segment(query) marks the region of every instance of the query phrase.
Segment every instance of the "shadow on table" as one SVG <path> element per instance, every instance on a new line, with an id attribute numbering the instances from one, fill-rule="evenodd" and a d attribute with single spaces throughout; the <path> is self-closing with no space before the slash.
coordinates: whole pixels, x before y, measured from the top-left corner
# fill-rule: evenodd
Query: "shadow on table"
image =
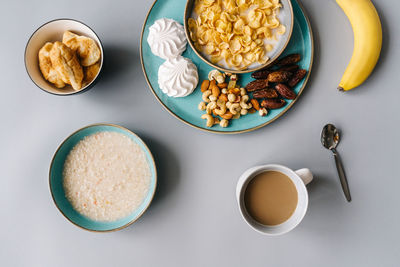
<path id="1" fill-rule="evenodd" d="M 104 45 L 104 63 L 98 83 L 96 85 L 86 96 L 88 100 L 98 103 L 103 103 L 110 107 L 119 106 L 117 107 L 131 108 L 135 103 L 135 101 L 140 101 L 140 94 L 137 98 L 137 90 L 143 88 L 146 84 L 141 67 L 139 51 L 134 46 L 130 47 L 118 45 Z"/>
<path id="2" fill-rule="evenodd" d="M 153 200 L 152 205 L 156 206 L 165 198 L 172 193 L 175 188 L 179 182 L 179 176 L 180 170 L 178 161 L 174 154 L 170 151 L 162 144 L 154 140 L 150 140 L 146 138 L 142 138 L 148 146 L 152 153 L 157 167 L 157 187 L 155 195 Z"/>
<path id="3" fill-rule="evenodd" d="M 100 94 L 107 93 L 115 93 L 117 90 L 119 94 L 124 90 L 132 90 L 131 85 L 134 84 L 132 80 L 134 76 L 136 80 L 135 85 L 140 81 L 137 81 L 138 77 L 142 77 L 141 73 L 142 73 L 140 61 L 139 51 L 135 51 L 135 47 L 131 47 L 112 45 L 104 45 L 104 60 L 103 67 L 101 71 L 101 75 L 97 85 L 92 91 Z"/>
<path id="4" fill-rule="evenodd" d="M 322 174 L 315 173 L 313 181 L 309 184 L 307 186 L 308 191 L 309 195 L 309 201 L 311 206 L 314 202 L 319 202 L 319 206 L 325 202 L 331 202 L 332 200 L 332 196 L 336 198 L 336 194 L 339 192 L 336 192 L 337 186 L 336 182 L 333 177 L 327 177 Z"/>
<path id="5" fill-rule="evenodd" d="M 350 224 L 355 211 L 353 210 L 354 206 L 346 201 L 341 188 L 338 177 L 318 173 L 314 173 L 314 179 L 307 187 L 309 194 L 309 204 L 307 213 L 303 221 L 293 233 L 297 238 L 306 237 L 312 237 L 315 243 L 320 242 L 325 245 L 328 238 L 338 240 L 342 240 L 348 238 L 351 233 L 351 228 L 343 227 L 347 224 Z"/>
<path id="6" fill-rule="evenodd" d="M 111 45 L 107 45 L 104 49 L 105 56 L 104 59 L 104 64 L 102 72 L 102 76 L 101 78 L 103 82 L 109 82 L 110 80 L 117 79 L 128 72 L 131 73 L 132 71 L 136 72 L 140 67 L 140 62 L 139 53 L 134 50 L 134 47 L 127 47 Z"/>
<path id="7" fill-rule="evenodd" d="M 139 132 L 137 133 L 147 145 L 152 154 L 153 155 L 157 170 L 157 186 L 155 194 L 152 202 L 147 211 L 143 214 L 141 218 L 131 226 L 130 226 L 125 230 L 135 231 L 133 230 L 140 227 L 140 225 L 151 217 L 155 208 L 156 210 L 158 206 L 163 203 L 164 200 L 173 193 L 179 182 L 180 173 L 180 169 L 178 161 L 176 157 L 165 145 L 154 139 L 146 137 L 146 135 Z"/>

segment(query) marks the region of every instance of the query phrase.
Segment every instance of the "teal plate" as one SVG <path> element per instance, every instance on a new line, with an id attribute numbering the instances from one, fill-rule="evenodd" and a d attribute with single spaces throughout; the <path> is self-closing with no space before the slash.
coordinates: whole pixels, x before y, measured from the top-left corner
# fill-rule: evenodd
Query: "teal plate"
<path id="1" fill-rule="evenodd" d="M 104 232 L 120 230 L 135 222 L 146 210 L 152 201 L 155 192 L 157 181 L 157 177 L 156 168 L 153 157 L 150 151 L 143 141 L 136 135 L 127 129 L 117 125 L 107 124 L 96 124 L 94 125 L 90 125 L 79 130 L 70 135 L 58 148 L 54 156 L 50 167 L 49 178 L 50 190 L 55 204 L 62 214 L 71 222 L 77 226 L 86 230 L 97 232 Z M 142 203 L 133 213 L 126 217 L 119 220 L 110 222 L 100 221 L 95 221 L 88 218 L 77 212 L 66 198 L 63 186 L 63 177 L 62 173 L 65 160 L 72 148 L 85 137 L 102 131 L 108 131 L 117 132 L 125 135 L 132 139 L 135 143 L 139 145 L 145 153 L 151 172 L 151 176 L 150 187 L 147 195 Z"/>
<path id="2" fill-rule="evenodd" d="M 149 86 L 156 97 L 159 101 L 169 112 L 182 121 L 196 128 L 211 132 L 228 134 L 246 132 L 260 128 L 274 121 L 286 112 L 295 102 L 299 97 L 303 90 L 308 80 L 312 66 L 314 49 L 312 31 L 309 21 L 302 7 L 296 0 L 292 0 L 294 16 L 294 23 L 292 37 L 282 56 L 294 53 L 300 53 L 303 59 L 298 63 L 301 68 L 308 70 L 307 76 L 294 89 L 298 96 L 295 100 L 288 100 L 286 105 L 280 109 L 270 110 L 267 116 L 262 117 L 257 113 L 247 115 L 236 120 L 231 120 L 229 125 L 226 129 L 216 125 L 211 128 L 207 128 L 205 120 L 201 119 L 201 115 L 205 113 L 197 108 L 201 98 L 202 94 L 199 87 L 202 81 L 208 77 L 208 73 L 213 69 L 199 58 L 189 45 L 183 55 L 193 61 L 197 66 L 199 73 L 199 83 L 198 87 L 191 95 L 181 98 L 175 98 L 169 97 L 162 92 L 158 85 L 158 70 L 164 60 L 152 54 L 151 50 L 147 42 L 147 38 L 149 33 L 149 28 L 157 19 L 164 18 L 170 18 L 180 22 L 183 26 L 183 20 L 186 0 L 156 0 L 150 10 L 144 24 L 141 39 L 141 60 L 144 73 Z M 244 85 L 253 80 L 249 73 L 239 75 L 239 84 Z"/>

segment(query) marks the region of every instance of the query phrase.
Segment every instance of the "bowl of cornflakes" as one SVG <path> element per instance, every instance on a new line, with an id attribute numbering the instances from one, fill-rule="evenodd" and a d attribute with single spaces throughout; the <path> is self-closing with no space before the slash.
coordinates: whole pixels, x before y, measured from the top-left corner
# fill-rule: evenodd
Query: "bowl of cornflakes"
<path id="1" fill-rule="evenodd" d="M 191 47 L 200 58 L 209 65 L 224 72 L 235 73 L 245 73 L 252 72 L 266 67 L 273 63 L 282 53 L 289 42 L 293 29 L 294 18 L 292 5 L 290 0 L 188 0 L 185 8 L 184 23 L 186 36 Z"/>

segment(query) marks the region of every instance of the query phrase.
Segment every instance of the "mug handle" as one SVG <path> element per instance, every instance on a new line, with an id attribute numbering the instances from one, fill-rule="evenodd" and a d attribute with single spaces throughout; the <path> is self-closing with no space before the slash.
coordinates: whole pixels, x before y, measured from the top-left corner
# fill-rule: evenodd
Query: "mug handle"
<path id="1" fill-rule="evenodd" d="M 295 173 L 301 178 L 305 185 L 309 184 L 313 179 L 313 175 L 309 169 L 307 168 L 301 168 L 303 169 L 296 170 Z"/>

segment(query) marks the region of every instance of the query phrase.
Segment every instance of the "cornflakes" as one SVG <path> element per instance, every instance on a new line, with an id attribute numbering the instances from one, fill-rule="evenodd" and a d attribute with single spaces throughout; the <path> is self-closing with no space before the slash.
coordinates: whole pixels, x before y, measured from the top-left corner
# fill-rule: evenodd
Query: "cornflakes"
<path id="1" fill-rule="evenodd" d="M 196 49 L 210 56 L 211 62 L 215 64 L 224 61 L 228 67 L 238 69 L 245 69 L 255 63 L 263 64 L 268 61 L 267 53 L 274 49 L 272 45 L 264 40 L 277 40 L 277 35 L 283 35 L 286 31 L 286 27 L 280 23 L 278 18 L 279 12 L 282 6 L 279 0 L 196 0 L 194 9 L 197 19 L 189 18 L 188 25 L 190 33 L 190 37 L 193 42 Z"/>

